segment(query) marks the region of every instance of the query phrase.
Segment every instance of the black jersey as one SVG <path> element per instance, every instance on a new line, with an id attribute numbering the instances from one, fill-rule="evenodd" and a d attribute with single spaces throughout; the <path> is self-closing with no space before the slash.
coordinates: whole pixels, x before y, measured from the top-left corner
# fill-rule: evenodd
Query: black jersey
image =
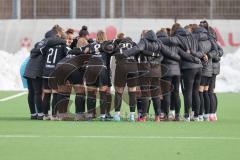
<path id="1" fill-rule="evenodd" d="M 45 57 L 45 64 L 43 70 L 43 76 L 44 78 L 48 78 L 51 77 L 51 73 L 53 72 L 55 68 L 57 63 L 67 55 L 70 49 L 71 48 L 68 48 L 65 41 L 59 38 L 50 38 L 47 43 L 42 49 L 41 47 L 41 52 Z"/>
<path id="2" fill-rule="evenodd" d="M 84 70 L 85 68 L 85 66 L 89 60 L 89 59 L 91 56 L 87 51 L 86 53 L 87 49 L 86 51 L 87 47 L 89 50 L 89 45 L 88 45 L 81 47 L 77 48 L 77 47 L 71 50 L 70 49 L 66 57 L 63 58 L 63 59 L 59 61 L 58 66 L 65 64 L 74 66 L 76 68 L 74 69 Z"/>
<path id="3" fill-rule="evenodd" d="M 102 46 L 101 48 L 103 56 L 103 61 L 104 59 L 106 67 L 107 71 L 106 69 L 106 73 L 108 80 L 107 80 L 108 82 L 108 86 L 110 87 L 112 86 L 111 79 L 112 75 L 111 68 L 111 58 L 113 55 L 115 50 L 114 41 L 106 41 L 102 43 L 101 46 Z"/>
<path id="4" fill-rule="evenodd" d="M 111 56 L 113 52 L 113 46 L 111 41 L 106 41 L 102 43 L 94 43 L 90 44 L 89 53 L 91 56 L 87 64 L 86 72 L 85 77 L 86 75 L 86 84 L 89 85 L 99 86 L 106 85 L 111 86 L 111 82 L 110 79 L 111 75 L 110 64 Z"/>
<path id="5" fill-rule="evenodd" d="M 63 62 L 73 58 L 74 57 L 85 54 L 84 52 L 87 47 L 89 47 L 89 45 L 81 47 L 78 48 L 76 47 L 71 50 L 70 49 L 66 57 L 60 61 Z"/>
<path id="6" fill-rule="evenodd" d="M 109 44 L 111 43 L 107 44 L 109 42 L 111 41 L 105 41 L 108 42 L 106 44 L 105 42 L 101 43 L 94 43 L 90 44 L 90 54 L 92 55 L 90 61 L 94 61 L 99 64 L 102 63 L 102 65 L 108 69 L 110 69 L 110 65 L 111 55 L 112 57 L 111 51 L 107 51 L 107 46 L 105 45 L 111 45 Z"/>
<path id="7" fill-rule="evenodd" d="M 116 39 L 114 42 L 115 53 L 120 54 L 121 54 L 125 51 L 135 46 L 136 44 L 136 43 L 126 38 L 124 39 Z M 117 55 L 116 57 L 116 63 L 120 62 L 118 61 L 132 62 L 136 62 L 137 58 L 136 60 L 136 56 L 131 56 L 124 58 L 121 57 L 120 59 Z"/>

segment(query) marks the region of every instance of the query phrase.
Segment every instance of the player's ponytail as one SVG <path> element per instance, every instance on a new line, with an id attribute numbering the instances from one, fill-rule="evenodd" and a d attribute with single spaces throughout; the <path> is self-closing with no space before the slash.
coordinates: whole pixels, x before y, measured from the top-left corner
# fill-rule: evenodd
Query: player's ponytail
<path id="1" fill-rule="evenodd" d="M 82 25 L 82 28 L 79 32 L 79 37 L 84 37 L 84 38 L 89 35 L 88 28 L 88 27 L 84 25 L 83 27 Z"/>

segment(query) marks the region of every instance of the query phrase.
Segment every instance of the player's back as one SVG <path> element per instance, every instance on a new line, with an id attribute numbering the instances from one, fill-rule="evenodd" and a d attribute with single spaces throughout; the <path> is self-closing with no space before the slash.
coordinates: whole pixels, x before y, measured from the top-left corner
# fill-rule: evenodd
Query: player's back
<path id="1" fill-rule="evenodd" d="M 51 77 L 51 73 L 53 72 L 55 68 L 57 63 L 66 56 L 68 52 L 70 49 L 66 46 L 66 42 L 62 39 L 58 38 L 50 38 L 47 43 L 45 47 L 41 49 L 42 54 L 45 56 L 45 64 L 43 70 L 43 77 Z"/>

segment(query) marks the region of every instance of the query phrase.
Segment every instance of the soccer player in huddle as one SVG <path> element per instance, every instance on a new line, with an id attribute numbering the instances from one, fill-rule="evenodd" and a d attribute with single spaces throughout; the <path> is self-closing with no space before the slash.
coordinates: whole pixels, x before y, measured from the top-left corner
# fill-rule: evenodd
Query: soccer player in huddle
<path id="1" fill-rule="evenodd" d="M 49 119 L 48 112 L 50 108 L 50 104 L 51 98 L 52 96 L 52 104 L 51 102 L 52 110 L 52 115 L 53 119 L 55 118 L 57 113 L 56 113 L 57 95 L 57 91 L 58 87 L 56 81 L 56 80 L 53 74 L 56 66 L 58 62 L 62 59 L 67 56 L 69 50 L 70 50 L 67 46 L 65 39 L 66 39 L 66 36 L 62 28 L 59 28 L 59 29 L 55 37 L 53 37 L 49 38 L 45 46 L 44 46 L 40 49 L 42 54 L 45 58 L 43 70 L 43 92 L 44 94 L 42 107 L 45 115 L 45 119 Z"/>

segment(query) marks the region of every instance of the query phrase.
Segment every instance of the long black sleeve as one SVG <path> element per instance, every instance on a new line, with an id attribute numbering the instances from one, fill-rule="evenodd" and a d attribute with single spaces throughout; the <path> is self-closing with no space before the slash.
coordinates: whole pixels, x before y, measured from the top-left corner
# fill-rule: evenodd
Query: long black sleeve
<path id="1" fill-rule="evenodd" d="M 195 52 L 191 50 L 192 51 L 190 51 L 193 56 L 200 58 L 200 59 L 204 57 L 205 54 L 203 50 L 204 50 L 201 45 L 198 45 L 198 51 Z"/>
<path id="2" fill-rule="evenodd" d="M 214 50 L 216 55 L 213 57 L 212 58 L 214 62 L 219 62 L 220 61 L 222 56 L 223 56 L 223 52 L 224 53 L 222 48 L 216 43 L 217 49 L 217 51 Z"/>
<path id="3" fill-rule="evenodd" d="M 218 57 L 219 54 L 217 53 L 219 52 L 213 49 L 212 51 L 211 49 L 211 51 L 207 53 L 208 57 L 214 58 Z"/>
<path id="4" fill-rule="evenodd" d="M 173 37 L 168 37 L 168 43 L 173 44 L 171 45 L 183 46 L 182 43 L 177 36 L 171 36 Z"/>
<path id="5" fill-rule="evenodd" d="M 143 39 L 141 39 L 139 43 L 135 46 L 123 52 L 123 54 L 127 56 L 127 57 L 132 56 L 138 55 L 137 54 L 145 49 L 145 43 Z"/>
<path id="6" fill-rule="evenodd" d="M 172 52 L 170 49 L 168 49 L 170 48 L 165 45 L 161 43 L 161 52 L 163 55 L 164 56 L 171 59 L 176 61 L 180 61 L 181 58 L 180 57 L 177 53 Z"/>
<path id="7" fill-rule="evenodd" d="M 158 53 L 152 52 L 153 51 L 144 50 L 140 52 L 142 53 L 140 54 L 147 56 L 153 56 L 151 57 L 157 56 Z"/>
<path id="8" fill-rule="evenodd" d="M 183 60 L 195 63 L 200 63 L 201 62 L 199 58 L 195 57 L 189 53 L 185 52 L 180 48 L 178 48 L 178 53 Z"/>
<path id="9" fill-rule="evenodd" d="M 39 56 L 40 54 L 41 56 L 41 52 L 40 49 L 36 48 L 33 48 L 30 52 L 30 58 L 34 58 Z"/>
<path id="10" fill-rule="evenodd" d="M 223 49 L 222 48 L 219 44 L 217 44 L 218 48 L 219 57 L 222 57 L 224 53 Z"/>

